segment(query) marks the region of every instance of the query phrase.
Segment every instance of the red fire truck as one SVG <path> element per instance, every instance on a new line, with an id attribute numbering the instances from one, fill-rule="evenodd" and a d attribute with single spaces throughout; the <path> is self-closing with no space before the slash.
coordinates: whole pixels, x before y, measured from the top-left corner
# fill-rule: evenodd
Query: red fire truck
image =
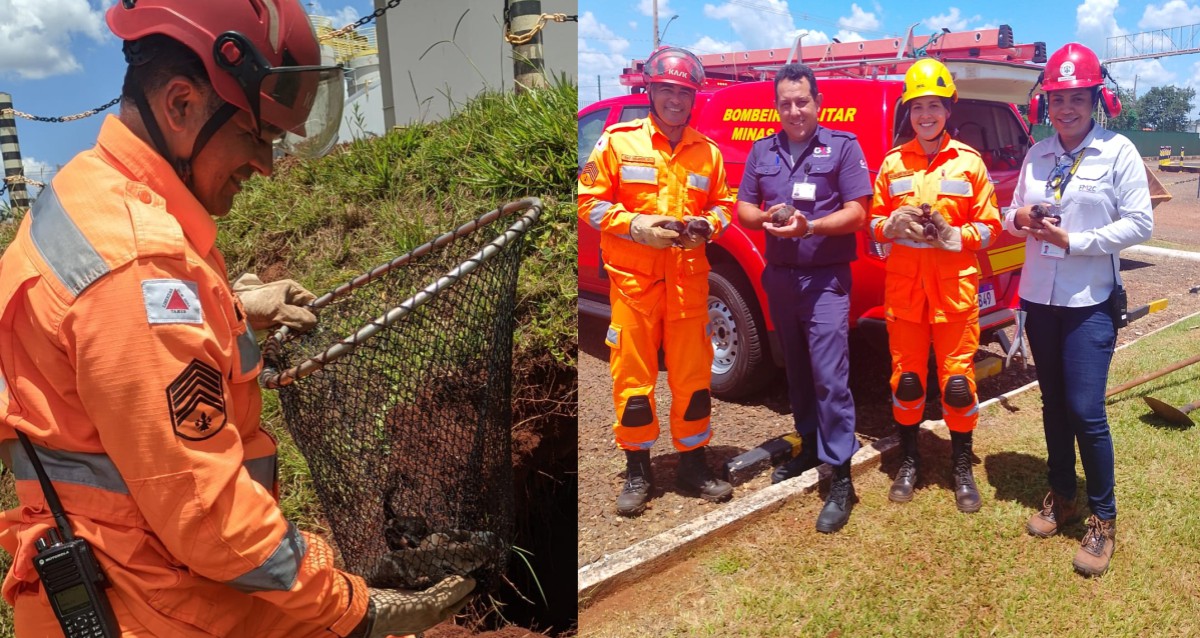
<path id="1" fill-rule="evenodd" d="M 752 142 L 779 131 L 779 119 L 774 107 L 773 72 L 788 61 L 801 61 L 813 68 L 823 100 L 819 118 L 824 126 L 856 133 L 874 178 L 886 152 L 914 135 L 900 105 L 903 74 L 916 59 L 928 55 L 942 60 L 953 74 L 959 97 L 946 128 L 982 154 L 1002 207 L 1009 204 L 1023 157 L 1034 140 L 1014 104 L 1025 102 L 1045 60 L 1045 43 L 1014 45 L 1011 28 L 1005 25 L 996 29 L 915 37 L 910 27 L 907 37 L 801 47 L 800 38 L 791 49 L 775 49 L 700 56 L 707 74 L 706 86 L 697 96 L 691 124 L 721 146 L 730 187 L 737 191 Z M 714 350 L 712 389 L 717 396 L 733 399 L 753 391 L 773 368 L 782 365 L 781 351 L 766 309 L 767 301 L 759 280 L 765 265 L 763 232 L 748 232 L 736 222 L 706 250 L 711 264 L 709 310 Z M 1013 323 L 1024 243 L 1004 233 L 995 244 L 978 255 L 981 272 L 978 300 L 983 343 L 996 338 L 1007 348 L 1009 341 L 1001 329 Z M 865 230 L 859 233 L 859 258 L 853 262 L 850 323 L 880 344 L 887 343 L 882 305 L 884 268 L 888 247 L 875 244 Z M 648 116 L 649 103 L 641 75 L 641 61 L 635 61 L 621 78 L 632 93 L 590 104 L 578 112 L 579 160 L 581 167 L 604 129 L 614 123 Z M 608 316 L 608 282 L 603 268 L 598 231 L 580 223 L 578 263 L 580 312 Z"/>

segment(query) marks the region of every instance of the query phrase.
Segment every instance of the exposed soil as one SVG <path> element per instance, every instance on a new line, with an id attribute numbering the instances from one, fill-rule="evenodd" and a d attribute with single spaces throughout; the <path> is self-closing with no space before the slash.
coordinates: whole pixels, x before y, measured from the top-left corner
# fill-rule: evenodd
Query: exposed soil
<path id="1" fill-rule="evenodd" d="M 616 516 L 614 502 L 624 480 L 624 461 L 612 438 L 613 411 L 604 322 L 590 317 L 580 317 L 579 429 L 578 566 L 584 565 L 720 507 L 676 493 L 673 486 L 678 455 L 671 446 L 668 428 L 664 423 L 652 462 L 656 487 L 646 513 L 632 520 Z M 1142 318 L 1121 331 L 1117 343 L 1124 344 L 1184 316 L 1200 311 L 1200 295 L 1188 291 L 1200 283 L 1200 262 L 1176 258 L 1127 256 L 1120 261 L 1131 309 L 1159 298 L 1169 299 L 1168 309 Z M 773 437 L 791 432 L 793 426 L 781 370 L 760 392 L 737 402 L 713 400 L 713 438 L 708 459 L 715 471 L 730 458 Z M 890 391 L 888 387 L 889 362 L 886 354 L 874 350 L 861 338 L 851 338 L 852 389 L 857 405 L 857 436 L 865 443 L 891 434 Z M 1154 239 L 1200 251 L 1200 211 L 1195 174 L 1157 173 L 1160 180 L 1175 197 L 1155 210 Z M 979 384 L 980 400 L 991 398 L 1035 380 L 1034 368 L 1017 365 Z M 769 476 L 765 472 L 735 487 L 735 499 L 769 485 Z M 660 415 L 668 412 L 671 397 L 662 373 L 656 391 Z M 940 418 L 938 402 L 930 400 L 925 418 Z M 999 346 L 993 343 L 986 348 L 999 354 Z"/>

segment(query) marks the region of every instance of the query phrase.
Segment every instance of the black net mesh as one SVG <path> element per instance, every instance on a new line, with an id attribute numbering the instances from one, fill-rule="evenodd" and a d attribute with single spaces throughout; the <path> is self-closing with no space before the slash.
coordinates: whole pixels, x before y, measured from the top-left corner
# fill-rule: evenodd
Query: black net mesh
<path id="1" fill-rule="evenodd" d="M 316 490 L 347 570 L 364 576 L 370 586 L 422 589 L 451 574 L 472 575 L 485 588 L 496 584 L 506 567 L 514 523 L 510 445 L 511 409 L 511 357 L 516 282 L 526 228 L 538 217 L 539 203 L 511 226 L 510 208 L 534 200 L 525 200 L 494 211 L 391 262 L 404 264 L 388 269 L 381 267 L 332 292 L 333 299 L 320 309 L 318 328 L 297 338 L 268 339 L 264 385 L 272 386 L 271 371 L 285 371 L 307 359 L 326 360 L 325 350 L 344 340 L 357 342 L 357 347 L 313 372 L 279 389 L 285 422 L 309 466 Z M 361 327 L 377 326 L 375 334 L 363 337 Z"/>

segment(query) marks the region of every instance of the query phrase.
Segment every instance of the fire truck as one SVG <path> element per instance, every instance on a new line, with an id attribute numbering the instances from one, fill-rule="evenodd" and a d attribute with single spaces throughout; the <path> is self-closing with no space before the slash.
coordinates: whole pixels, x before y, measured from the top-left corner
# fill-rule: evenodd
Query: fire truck
<path id="1" fill-rule="evenodd" d="M 699 56 L 706 70 L 706 84 L 697 95 L 690 124 L 716 142 L 722 151 L 730 188 L 737 191 L 752 142 L 781 130 L 774 104 L 773 73 L 784 64 L 797 60 L 813 68 L 822 98 L 821 125 L 856 133 L 873 180 L 886 152 L 914 135 L 900 102 L 904 71 L 920 57 L 937 57 L 951 70 L 959 96 L 946 127 L 952 135 L 981 152 L 1002 208 L 1010 202 L 1024 155 L 1034 141 L 1015 104 L 1026 102 L 1046 59 L 1045 43 L 1015 44 L 1011 27 L 920 36 L 913 33 L 914 24 L 905 37 L 803 46 L 801 35 L 792 47 Z M 712 390 L 718 397 L 737 398 L 754 391 L 782 362 L 781 348 L 774 332 L 760 280 L 765 266 L 763 231 L 748 232 L 736 222 L 706 249 L 711 264 L 709 310 L 714 351 Z M 1024 243 L 1005 233 L 991 247 L 978 253 L 981 343 L 996 339 L 1007 349 L 1011 346 L 1003 329 L 1013 323 Z M 883 302 L 884 265 L 889 246 L 876 244 L 865 229 L 858 233 L 858 258 L 852 263 L 851 326 L 879 345 L 887 344 Z M 590 104 L 578 112 L 579 163 L 581 167 L 607 125 L 648 116 L 649 102 L 641 74 L 642 60 L 635 60 L 620 78 L 631 93 Z M 608 316 L 608 283 L 600 251 L 598 230 L 580 223 L 578 260 L 580 313 Z"/>

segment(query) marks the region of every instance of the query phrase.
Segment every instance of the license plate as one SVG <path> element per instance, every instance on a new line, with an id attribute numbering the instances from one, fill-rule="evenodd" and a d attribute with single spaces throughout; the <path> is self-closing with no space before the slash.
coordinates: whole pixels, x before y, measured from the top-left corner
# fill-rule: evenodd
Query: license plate
<path id="1" fill-rule="evenodd" d="M 977 299 L 978 305 L 980 310 L 984 310 L 996 305 L 995 293 L 992 284 L 983 284 L 978 292 Z"/>

